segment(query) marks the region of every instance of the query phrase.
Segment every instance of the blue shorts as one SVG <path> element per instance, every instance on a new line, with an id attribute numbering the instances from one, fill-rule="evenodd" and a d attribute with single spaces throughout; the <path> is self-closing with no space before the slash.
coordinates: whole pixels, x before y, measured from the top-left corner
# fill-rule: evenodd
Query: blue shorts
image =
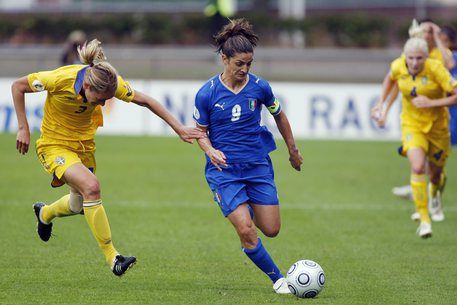
<path id="1" fill-rule="evenodd" d="M 226 217 L 232 212 L 241 204 L 247 202 L 264 205 L 278 205 L 279 203 L 276 187 L 274 181 L 274 172 L 271 160 L 268 155 L 265 159 L 253 162 L 239 163 L 232 163 L 220 171 L 213 165 L 209 162 L 206 163 L 205 174 L 208 184 L 214 195 L 214 199 L 219 205 L 224 216 Z"/>

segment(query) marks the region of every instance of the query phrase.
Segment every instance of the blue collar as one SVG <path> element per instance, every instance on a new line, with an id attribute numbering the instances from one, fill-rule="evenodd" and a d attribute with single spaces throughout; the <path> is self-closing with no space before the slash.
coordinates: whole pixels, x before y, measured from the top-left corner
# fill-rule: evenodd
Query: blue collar
<path id="1" fill-rule="evenodd" d="M 80 92 L 83 84 L 84 78 L 86 71 L 86 69 L 90 66 L 87 66 L 82 69 L 78 71 L 75 82 L 74 87 L 74 89 L 77 96 Z"/>

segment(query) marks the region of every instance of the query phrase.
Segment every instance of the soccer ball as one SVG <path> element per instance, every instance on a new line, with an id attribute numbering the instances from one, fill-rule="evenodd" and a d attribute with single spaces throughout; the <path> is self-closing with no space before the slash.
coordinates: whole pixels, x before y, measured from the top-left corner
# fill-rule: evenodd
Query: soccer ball
<path id="1" fill-rule="evenodd" d="M 289 269 L 287 273 L 286 280 L 289 288 L 292 293 L 296 296 L 300 298 L 313 298 L 317 296 L 323 288 L 325 283 L 325 275 L 323 270 L 319 264 L 311 260 L 300 260 L 293 264 Z"/>

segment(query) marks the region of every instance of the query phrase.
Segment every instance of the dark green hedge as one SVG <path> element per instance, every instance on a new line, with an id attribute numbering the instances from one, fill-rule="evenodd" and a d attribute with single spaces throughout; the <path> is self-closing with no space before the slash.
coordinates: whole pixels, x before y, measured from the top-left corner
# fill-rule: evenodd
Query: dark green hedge
<path id="1" fill-rule="evenodd" d="M 112 15 L 108 14 L 86 15 L 73 14 L 69 15 L 38 15 L 4 15 L 0 17 L 0 42 L 5 43 L 12 41 L 16 42 L 49 43 L 60 43 L 65 40 L 68 34 L 75 29 L 80 29 L 88 33 L 89 38 L 96 37 L 105 43 L 162 44 L 184 44 L 189 45 L 208 44 L 210 35 L 210 20 L 200 14 L 171 15 L 157 14 L 122 14 Z M 315 17 L 309 17 L 302 21 L 278 19 L 275 15 L 261 14 L 246 14 L 242 16 L 249 20 L 262 38 L 262 44 L 273 45 L 278 44 L 278 36 L 281 31 L 287 31 L 292 32 L 300 29 L 306 33 L 306 45 L 311 46 L 318 46 L 329 45 L 345 47 L 380 47 L 385 46 L 389 43 L 390 22 L 387 18 L 370 16 L 358 14 Z"/>

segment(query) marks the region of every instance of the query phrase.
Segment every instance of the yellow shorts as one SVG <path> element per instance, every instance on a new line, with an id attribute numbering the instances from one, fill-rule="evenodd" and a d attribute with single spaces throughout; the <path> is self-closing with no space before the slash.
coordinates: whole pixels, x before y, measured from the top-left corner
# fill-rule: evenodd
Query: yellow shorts
<path id="1" fill-rule="evenodd" d="M 412 148 L 421 148 L 426 153 L 428 160 L 437 166 L 444 167 L 445 164 L 450 151 L 450 134 L 448 129 L 432 129 L 429 133 L 425 133 L 416 128 L 409 126 L 402 126 L 402 145 L 401 154 L 406 156 L 408 150 Z"/>
<path id="2" fill-rule="evenodd" d="M 78 141 L 69 141 L 40 138 L 36 141 L 36 153 L 44 169 L 49 173 L 53 175 L 53 179 L 51 183 L 51 187 L 59 187 L 65 184 L 61 179 L 67 169 L 74 164 L 81 163 L 94 173 L 96 169 L 95 152 L 95 144 L 94 140 Z"/>

